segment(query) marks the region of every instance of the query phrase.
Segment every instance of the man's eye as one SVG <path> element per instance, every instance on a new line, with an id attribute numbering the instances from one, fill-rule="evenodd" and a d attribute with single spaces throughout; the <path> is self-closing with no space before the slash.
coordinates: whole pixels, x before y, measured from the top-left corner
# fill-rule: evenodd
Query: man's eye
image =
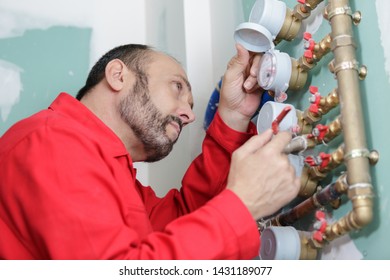
<path id="1" fill-rule="evenodd" d="M 176 82 L 176 86 L 179 91 L 183 89 L 183 86 L 181 82 Z"/>

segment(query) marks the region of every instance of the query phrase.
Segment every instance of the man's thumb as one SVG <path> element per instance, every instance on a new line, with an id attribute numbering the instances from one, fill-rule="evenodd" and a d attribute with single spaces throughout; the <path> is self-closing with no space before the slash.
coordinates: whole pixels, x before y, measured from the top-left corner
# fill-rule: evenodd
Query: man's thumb
<path id="1" fill-rule="evenodd" d="M 259 135 L 252 136 L 247 142 L 242 145 L 239 149 L 242 153 L 247 154 L 252 154 L 256 152 L 269 142 L 272 138 L 273 134 L 272 129 L 268 129 Z"/>
<path id="2" fill-rule="evenodd" d="M 241 45 L 236 43 L 236 47 L 237 53 L 231 60 L 228 66 L 229 71 L 230 71 L 235 74 L 242 74 L 246 69 L 249 62 L 250 57 L 249 52 Z"/>

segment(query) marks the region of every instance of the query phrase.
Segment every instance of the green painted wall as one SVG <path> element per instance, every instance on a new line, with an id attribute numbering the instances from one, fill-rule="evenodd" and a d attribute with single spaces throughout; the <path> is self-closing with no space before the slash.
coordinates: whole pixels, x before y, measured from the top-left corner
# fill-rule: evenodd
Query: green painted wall
<path id="1" fill-rule="evenodd" d="M 362 22 L 354 28 L 355 39 L 358 45 L 357 58 L 360 64 L 368 66 L 368 77 L 360 83 L 365 123 L 367 143 L 369 150 L 376 149 L 380 154 L 380 160 L 378 164 L 371 168 L 372 181 L 375 194 L 374 219 L 372 223 L 362 230 L 349 234 L 354 243 L 365 259 L 390 259 L 390 246 L 387 240 L 390 229 L 390 211 L 389 206 L 390 189 L 386 187 L 390 177 L 390 173 L 387 169 L 390 165 L 390 160 L 387 142 L 390 136 L 390 132 L 386 123 L 386 113 L 390 104 L 389 81 L 385 71 L 385 61 L 383 49 L 380 40 L 380 33 L 374 1 L 351 1 L 352 11 L 360 10 L 363 16 Z M 305 88 L 299 92 L 288 92 L 289 96 L 287 103 L 291 103 L 299 109 L 306 109 L 309 103 L 308 99 L 310 95 L 307 88 L 311 85 L 318 86 L 319 90 L 323 96 L 328 94 L 333 88 L 337 87 L 337 82 L 328 69 L 328 63 L 334 58 L 331 52 L 310 72 L 308 81 Z M 276 48 L 288 53 L 291 57 L 298 58 L 303 54 L 302 36 L 290 42 L 283 41 Z M 317 42 L 331 31 L 329 22 L 324 20 L 319 29 L 312 37 Z M 351 210 L 351 203 L 346 200 L 339 209 L 332 212 L 336 220 Z M 321 150 L 331 152 L 343 141 L 341 135 L 330 143 L 328 147 L 322 146 Z M 242 0 L 245 15 L 247 20 L 254 0 Z M 324 186 L 339 176 L 344 168 L 339 168 L 323 181 Z M 339 114 L 339 110 L 335 109 L 321 122 L 326 124 Z M 294 0 L 284 0 L 288 7 L 292 9 L 298 2 Z"/>
<path id="2" fill-rule="evenodd" d="M 19 100 L 12 108 L 6 120 L 0 119 L 0 136 L 4 133 L 8 127 L 17 121 L 30 115 L 48 106 L 60 92 L 64 91 L 69 93 L 75 95 L 84 83 L 89 69 L 90 47 L 91 29 L 71 27 L 56 26 L 45 30 L 28 30 L 21 37 L 0 38 L 0 59 L 18 66 L 21 70 L 20 74 L 21 76 L 22 89 L 20 93 Z"/>

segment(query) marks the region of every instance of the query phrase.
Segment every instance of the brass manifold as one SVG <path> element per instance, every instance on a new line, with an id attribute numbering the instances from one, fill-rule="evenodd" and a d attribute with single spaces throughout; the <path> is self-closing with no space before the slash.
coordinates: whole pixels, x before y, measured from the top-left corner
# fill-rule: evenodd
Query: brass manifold
<path id="1" fill-rule="evenodd" d="M 332 98 L 338 98 L 332 104 L 340 103 L 340 116 L 329 127 L 329 134 L 321 140 L 328 141 L 343 132 L 344 143 L 332 154 L 328 165 L 324 167 L 307 167 L 302 176 L 304 183 L 300 193 L 309 197 L 303 202 L 286 213 L 279 214 L 270 221 L 276 226 L 284 226 L 300 218 L 314 209 L 324 207 L 317 200 L 319 193 L 318 183 L 329 171 L 343 163 L 345 167 L 345 171 L 334 184 L 334 190 L 341 195 L 347 195 L 352 205 L 352 209 L 345 215 L 335 222 L 326 225 L 325 229 L 320 232 L 322 238 L 318 238 L 318 231 L 300 235 L 301 245 L 300 259 L 316 259 L 319 251 L 328 242 L 333 240 L 352 231 L 360 229 L 368 225 L 373 220 L 373 199 L 374 195 L 369 165 L 377 162 L 379 158 L 378 152 L 367 150 L 363 113 L 360 95 L 359 79 L 363 79 L 367 73 L 366 67 L 359 68 L 355 52 L 356 46 L 353 36 L 352 24 L 359 24 L 361 17 L 360 12 L 352 13 L 348 0 L 329 0 L 324 16 L 330 22 L 331 28 L 330 39 L 331 37 L 330 47 L 334 57 L 333 61 L 329 65 L 329 70 L 334 74 L 337 81 L 337 90 L 331 93 Z M 302 147 L 307 148 L 314 147 L 318 142 L 316 138 L 308 138 L 303 136 L 310 133 L 313 128 L 313 123 L 317 122 L 319 117 L 333 106 L 324 105 L 324 112 L 319 110 L 317 115 L 312 115 L 308 112 L 297 111 L 298 120 L 303 135 L 296 137 L 299 141 L 291 142 L 286 151 L 295 151 Z M 294 9 L 294 16 L 304 18 L 304 7 L 298 6 Z M 312 1 L 306 0 L 305 7 L 310 6 Z M 327 202 L 332 203 L 333 198 Z"/>
<path id="2" fill-rule="evenodd" d="M 351 231 L 363 228 L 371 222 L 373 217 L 373 198 L 374 194 L 370 175 L 369 164 L 374 160 L 370 159 L 370 153 L 367 148 L 362 107 L 361 103 L 359 81 L 362 77 L 361 71 L 359 70 L 355 52 L 356 46 L 353 36 L 352 24 L 360 22 L 361 16 L 359 12 L 352 14 L 348 0 L 329 0 L 325 14 L 331 25 L 331 35 L 332 41 L 331 46 L 334 57 L 330 69 L 337 79 L 338 87 L 338 94 L 340 103 L 341 119 L 343 129 L 344 145 L 344 161 L 346 168 L 345 185 L 347 185 L 347 192 L 349 200 L 352 202 L 352 210 L 335 222 L 327 226 L 322 235 L 324 241 L 331 241 Z M 321 248 L 325 242 L 320 242 L 312 237 L 308 244 L 313 248 Z"/>

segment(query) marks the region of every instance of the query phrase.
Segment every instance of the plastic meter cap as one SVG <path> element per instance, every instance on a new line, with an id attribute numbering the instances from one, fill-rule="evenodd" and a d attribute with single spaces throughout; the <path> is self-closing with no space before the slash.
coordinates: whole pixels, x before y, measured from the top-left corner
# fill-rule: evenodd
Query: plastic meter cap
<path id="1" fill-rule="evenodd" d="M 272 36 L 270 32 L 263 26 L 256 23 L 250 22 L 244 22 L 239 25 L 235 30 L 234 37 L 235 41 L 241 45 L 248 50 L 256 53 L 265 52 L 275 47 L 274 46 Z"/>
<path id="2" fill-rule="evenodd" d="M 296 114 L 296 109 L 292 105 L 284 103 L 280 103 L 272 101 L 267 101 L 262 107 L 258 115 L 257 120 L 257 130 L 259 134 L 272 127 L 272 123 L 275 119 L 286 106 L 290 106 L 291 108 L 290 112 L 286 115 L 279 125 L 279 131 L 289 131 L 297 125 L 298 121 Z"/>
<path id="3" fill-rule="evenodd" d="M 300 255 L 301 249 L 299 234 L 295 228 L 290 226 L 282 226 L 280 227 L 272 226 L 265 229 L 261 234 L 261 238 L 260 259 L 267 260 L 298 260 Z"/>
<path id="4" fill-rule="evenodd" d="M 287 10 L 286 4 L 284 2 L 277 0 L 257 0 L 253 6 L 249 17 L 249 21 L 252 22 L 257 23 L 263 26 L 269 30 L 274 39 L 276 38 L 282 27 L 284 23 Z"/>

